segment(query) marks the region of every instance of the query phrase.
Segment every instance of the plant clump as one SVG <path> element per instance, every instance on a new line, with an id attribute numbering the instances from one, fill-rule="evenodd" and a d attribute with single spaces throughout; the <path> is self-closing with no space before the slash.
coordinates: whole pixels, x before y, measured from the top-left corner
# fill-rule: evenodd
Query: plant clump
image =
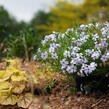
<path id="1" fill-rule="evenodd" d="M 22 94 L 26 86 L 27 78 L 26 79 L 27 72 L 23 71 L 21 71 L 19 65 L 19 61 L 16 59 L 12 60 L 6 60 L 7 64 L 7 66 L 5 70 L 1 70 L 0 73 L 0 104 L 3 105 L 15 105 L 18 101 L 19 103 L 19 99 L 21 92 Z"/>
<path id="2" fill-rule="evenodd" d="M 68 76 L 72 76 L 76 81 L 77 85 L 77 89 L 82 91 L 83 90 L 87 89 L 88 90 L 95 89 L 93 90 L 104 89 L 102 90 L 108 89 L 109 80 L 108 76 L 109 72 L 109 29 L 109 23 L 107 22 L 105 23 L 91 23 L 87 25 L 81 25 L 75 28 L 69 29 L 64 33 L 54 32 L 50 35 L 46 35 L 42 41 L 41 43 L 42 45 L 38 50 L 36 56 L 35 54 L 34 59 L 38 60 L 38 61 L 50 63 L 55 70 L 60 73 Z"/>

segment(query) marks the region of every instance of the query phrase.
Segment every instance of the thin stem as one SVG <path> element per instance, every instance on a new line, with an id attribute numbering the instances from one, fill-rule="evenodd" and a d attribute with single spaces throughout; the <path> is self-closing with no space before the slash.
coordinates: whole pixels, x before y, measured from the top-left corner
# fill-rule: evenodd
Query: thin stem
<path id="1" fill-rule="evenodd" d="M 25 56 L 27 60 L 28 62 L 29 60 L 28 49 L 25 37 L 24 33 L 23 35 L 23 41 L 25 52 Z"/>

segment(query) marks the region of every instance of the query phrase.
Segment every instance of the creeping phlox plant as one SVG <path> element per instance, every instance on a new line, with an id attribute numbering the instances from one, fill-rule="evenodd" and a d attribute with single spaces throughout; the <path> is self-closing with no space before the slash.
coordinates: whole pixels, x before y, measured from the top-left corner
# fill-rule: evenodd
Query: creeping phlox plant
<path id="1" fill-rule="evenodd" d="M 54 32 L 50 35 L 45 36 L 44 40 L 42 40 L 41 44 L 43 45 L 38 49 L 37 53 L 34 57 L 34 59 L 45 62 L 50 63 L 57 71 L 67 75 L 72 75 L 74 78 L 79 77 L 83 78 L 92 75 L 96 76 L 100 75 L 104 77 L 105 76 L 109 73 L 108 65 L 109 59 L 109 23 L 107 22 L 103 24 L 98 23 L 85 25 L 80 25 L 79 27 L 75 28 L 69 29 L 64 33 L 62 33 Z"/>
<path id="2" fill-rule="evenodd" d="M 19 66 L 17 65 L 19 65 L 19 61 L 17 60 L 7 60 L 5 61 L 9 64 L 5 70 L 1 70 L 0 73 L 0 104 L 3 105 L 14 105 L 18 102 L 18 98 L 19 98 L 21 93 L 23 92 L 25 88 L 25 84 L 27 80 L 26 78 L 26 74 L 28 74 L 24 71 L 21 71 Z"/>

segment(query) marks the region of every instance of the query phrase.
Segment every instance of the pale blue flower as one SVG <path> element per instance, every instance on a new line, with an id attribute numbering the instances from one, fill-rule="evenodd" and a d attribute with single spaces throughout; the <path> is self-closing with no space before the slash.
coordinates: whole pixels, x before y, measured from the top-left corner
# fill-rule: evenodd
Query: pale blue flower
<path id="1" fill-rule="evenodd" d="M 52 58 L 54 59 L 58 59 L 58 55 L 56 53 L 52 53 Z"/>
<path id="2" fill-rule="evenodd" d="M 41 54 L 41 58 L 45 60 L 46 58 L 47 60 L 48 55 L 48 54 L 49 53 L 45 52 Z"/>

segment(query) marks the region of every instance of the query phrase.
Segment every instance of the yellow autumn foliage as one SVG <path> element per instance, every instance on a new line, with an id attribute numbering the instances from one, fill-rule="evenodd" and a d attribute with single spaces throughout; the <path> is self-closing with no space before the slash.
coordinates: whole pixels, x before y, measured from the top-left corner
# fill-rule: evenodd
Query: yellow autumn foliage
<path id="1" fill-rule="evenodd" d="M 1 70 L 0 73 L 0 104 L 3 105 L 12 105 L 19 104 L 17 105 L 21 107 L 25 106 L 25 103 L 21 102 L 22 93 L 25 91 L 29 84 L 29 88 L 31 88 L 32 91 L 32 87 L 34 84 L 40 84 L 44 83 L 44 81 L 52 79 L 53 75 L 53 71 L 54 72 L 47 64 L 47 68 L 45 65 L 43 66 L 40 65 L 40 67 L 36 67 L 32 66 L 34 73 L 31 72 L 29 73 L 29 72 L 27 73 L 26 71 L 22 71 L 19 65 L 19 63 L 20 63 L 18 59 L 15 59 L 11 60 L 4 60 L 8 63 L 6 68 L 5 70 Z M 27 95 L 22 98 L 22 100 L 23 100 L 29 97 L 32 94 L 29 94 L 29 95 L 25 93 L 24 95 Z M 30 84 L 32 84 L 32 86 L 31 86 Z M 31 73 L 31 76 L 30 74 Z"/>
<path id="2" fill-rule="evenodd" d="M 36 29 L 40 31 L 43 31 L 44 36 L 45 34 L 49 34 L 54 31 L 60 32 L 64 32 L 69 28 L 75 27 L 78 24 L 85 24 L 95 21 L 99 22 L 98 21 L 102 22 L 105 21 L 109 21 L 109 0 L 82 0 L 85 1 L 81 4 L 76 5 L 74 4 L 74 0 L 70 0 L 68 3 L 68 0 L 55 0 L 55 5 L 50 8 L 50 13 L 52 14 L 49 19 L 47 23 L 47 25 L 43 24 L 39 25 L 36 25 Z"/>
<path id="3" fill-rule="evenodd" d="M 7 60 L 5 61 L 9 63 L 9 64 L 5 70 L 1 70 L 0 73 L 0 104 L 5 105 L 15 105 L 17 103 L 18 99 L 18 95 L 22 93 L 25 87 L 25 84 L 27 80 L 26 75 L 27 73 L 25 71 L 21 71 L 19 65 L 19 60 L 15 59 L 13 60 Z"/>

